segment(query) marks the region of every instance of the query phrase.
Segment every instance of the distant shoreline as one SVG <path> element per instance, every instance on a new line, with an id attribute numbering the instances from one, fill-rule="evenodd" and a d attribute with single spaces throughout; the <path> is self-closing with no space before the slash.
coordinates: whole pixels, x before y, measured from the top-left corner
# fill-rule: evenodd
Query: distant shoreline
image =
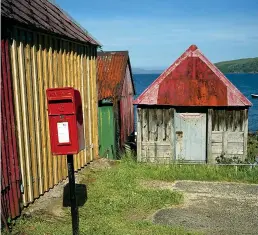
<path id="1" fill-rule="evenodd" d="M 226 74 L 258 74 L 258 73 L 223 73 Z"/>
<path id="2" fill-rule="evenodd" d="M 223 73 L 226 74 L 258 74 L 258 57 L 254 57 L 256 58 L 246 58 L 234 60 L 218 62 L 213 64 Z M 133 74 L 159 74 L 166 70 L 165 69 L 161 67 L 159 68 L 150 69 L 152 68 L 145 69 L 143 68 L 139 68 L 135 67 L 137 68 L 132 68 Z M 247 71 L 245 72 L 240 72 L 242 71 Z"/>
<path id="3" fill-rule="evenodd" d="M 156 72 L 152 73 L 132 73 L 135 75 L 153 75 L 151 74 L 159 75 L 163 73 L 164 72 L 157 73 L 159 72 Z M 258 72 L 251 72 L 253 73 L 248 72 L 244 73 L 246 72 L 236 72 L 232 73 L 222 73 L 225 74 L 258 74 Z"/>
<path id="4" fill-rule="evenodd" d="M 233 72 L 231 73 L 223 73 L 226 74 L 258 74 L 258 72 Z"/>
<path id="5" fill-rule="evenodd" d="M 235 74 L 240 73 L 257 74 L 258 72 L 258 57 L 254 57 L 256 58 L 247 58 L 235 60 L 218 62 L 219 63 L 215 63 L 215 65 L 218 69 L 224 73 L 233 73 Z"/>

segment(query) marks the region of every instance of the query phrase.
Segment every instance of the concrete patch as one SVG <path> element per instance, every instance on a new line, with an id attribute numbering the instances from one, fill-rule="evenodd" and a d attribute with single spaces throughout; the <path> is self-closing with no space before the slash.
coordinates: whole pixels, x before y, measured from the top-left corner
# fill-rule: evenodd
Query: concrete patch
<path id="1" fill-rule="evenodd" d="M 258 186 L 253 184 L 224 183 L 220 182 L 207 182 L 185 181 L 178 181 L 174 184 L 171 184 L 171 189 L 179 191 L 184 193 L 185 201 L 183 205 L 178 207 L 168 208 L 157 211 L 153 216 L 152 219 L 154 223 L 175 226 L 182 226 L 186 228 L 200 231 L 206 234 L 231 234 L 257 234 L 258 228 Z"/>

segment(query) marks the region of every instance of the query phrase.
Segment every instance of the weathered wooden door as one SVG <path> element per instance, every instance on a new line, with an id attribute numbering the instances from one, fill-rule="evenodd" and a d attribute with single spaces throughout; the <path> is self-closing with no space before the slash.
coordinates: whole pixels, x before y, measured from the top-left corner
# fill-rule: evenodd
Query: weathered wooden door
<path id="1" fill-rule="evenodd" d="M 114 119 L 113 106 L 111 105 L 109 106 L 103 106 L 99 107 L 99 153 L 101 157 L 105 157 L 110 159 L 114 159 L 115 157 L 116 152 L 115 145 L 115 138 Z"/>
<path id="2" fill-rule="evenodd" d="M 175 141 L 176 145 L 175 152 L 176 160 L 195 161 L 193 162 L 205 161 L 206 159 L 206 113 L 175 113 Z"/>

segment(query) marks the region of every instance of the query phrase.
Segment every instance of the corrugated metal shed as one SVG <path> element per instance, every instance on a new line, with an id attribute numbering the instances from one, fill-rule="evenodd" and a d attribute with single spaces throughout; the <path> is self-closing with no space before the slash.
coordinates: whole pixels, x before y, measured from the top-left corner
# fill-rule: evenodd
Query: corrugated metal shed
<path id="1" fill-rule="evenodd" d="M 177 60 L 154 81 L 134 102 L 134 104 L 153 105 L 191 106 L 252 106 L 251 102 L 222 74 L 218 68 L 209 61 L 195 45 L 191 45 Z"/>
<path id="2" fill-rule="evenodd" d="M 122 94 L 122 90 L 126 72 L 127 64 L 129 64 L 130 73 L 132 79 L 132 74 L 128 51 L 109 51 L 105 52 L 98 52 L 97 58 L 98 86 L 98 100 L 109 99 L 120 98 Z M 133 85 L 133 80 L 132 83 Z M 135 94 L 135 89 L 134 92 Z"/>
<path id="3" fill-rule="evenodd" d="M 99 107 L 99 138 L 100 156 L 107 157 L 116 158 L 117 153 L 124 147 L 129 135 L 134 131 L 133 97 L 135 92 L 130 63 L 129 55 L 128 51 L 110 51 L 108 52 L 100 52 L 97 57 L 98 61 L 97 68 L 98 66 L 98 93 Z M 110 102 L 107 104 L 106 99 Z M 109 129 L 109 133 L 105 132 Z"/>
<path id="4" fill-rule="evenodd" d="M 65 36 L 72 39 L 90 43 L 96 45 L 100 45 L 87 31 L 80 26 L 69 16 L 65 13 L 58 7 L 52 3 L 47 0 L 32 0 L 34 1 L 26 0 L 1 0 L 1 16 L 5 17 L 9 19 L 17 21 L 24 25 L 33 26 L 39 29 Z"/>

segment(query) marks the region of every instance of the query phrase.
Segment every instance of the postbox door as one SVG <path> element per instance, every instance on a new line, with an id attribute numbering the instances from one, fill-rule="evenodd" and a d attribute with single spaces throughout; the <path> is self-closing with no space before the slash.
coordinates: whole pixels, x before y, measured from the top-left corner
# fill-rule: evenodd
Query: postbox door
<path id="1" fill-rule="evenodd" d="M 50 125 L 51 145 L 52 153 L 55 154 L 74 154 L 78 152 L 79 151 L 77 129 L 77 125 L 76 116 L 74 115 L 66 115 L 62 117 L 58 116 L 50 116 Z"/>

